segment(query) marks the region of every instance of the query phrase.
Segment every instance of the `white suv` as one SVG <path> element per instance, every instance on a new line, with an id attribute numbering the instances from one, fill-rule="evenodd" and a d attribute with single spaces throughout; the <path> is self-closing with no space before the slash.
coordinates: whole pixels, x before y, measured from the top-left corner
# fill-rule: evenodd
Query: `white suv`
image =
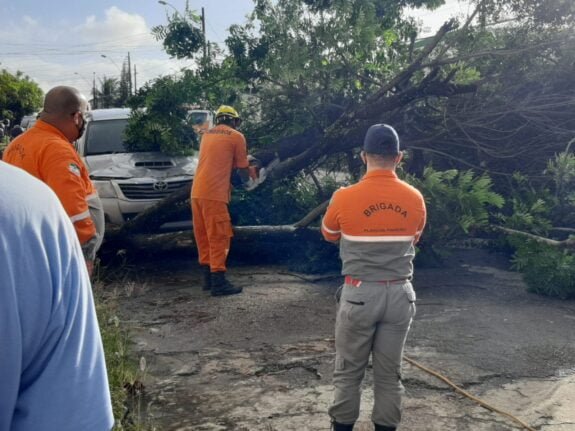
<path id="1" fill-rule="evenodd" d="M 85 115 L 86 123 L 86 132 L 76 143 L 77 151 L 85 162 L 91 177 L 102 201 L 107 223 L 120 225 L 173 192 L 192 183 L 198 161 L 197 156 L 168 156 L 158 152 L 128 152 L 124 145 L 123 134 L 130 115 L 130 109 L 126 108 L 89 110 Z"/>

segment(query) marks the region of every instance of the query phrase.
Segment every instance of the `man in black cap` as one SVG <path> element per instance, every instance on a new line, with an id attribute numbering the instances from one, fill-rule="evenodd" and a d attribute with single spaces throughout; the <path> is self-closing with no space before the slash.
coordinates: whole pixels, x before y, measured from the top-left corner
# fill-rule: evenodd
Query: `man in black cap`
<path id="1" fill-rule="evenodd" d="M 367 166 L 366 174 L 359 183 L 335 191 L 322 222 L 322 234 L 326 240 L 339 243 L 343 274 L 346 278 L 341 291 L 336 321 L 335 338 L 336 355 L 334 376 L 335 396 L 329 413 L 334 431 L 351 431 L 359 415 L 360 407 L 361 384 L 371 353 L 374 378 L 374 404 L 372 416 L 376 431 L 395 431 L 401 419 L 401 398 L 404 390 L 401 381 L 401 364 L 405 342 L 415 310 L 415 293 L 411 283 L 415 246 L 425 226 L 426 210 L 421 192 L 397 178 L 395 170 L 402 157 L 397 133 L 390 125 L 377 124 L 370 127 L 365 137 L 361 159 Z"/>

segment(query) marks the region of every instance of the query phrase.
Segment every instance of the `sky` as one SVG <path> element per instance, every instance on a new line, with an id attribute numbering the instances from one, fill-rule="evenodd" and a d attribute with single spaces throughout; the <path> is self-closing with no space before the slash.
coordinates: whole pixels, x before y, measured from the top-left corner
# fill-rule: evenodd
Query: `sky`
<path id="1" fill-rule="evenodd" d="M 57 85 L 70 85 L 76 87 L 89 98 L 94 77 L 98 80 L 104 77 L 119 77 L 120 69 L 129 52 L 132 65 L 136 66 L 136 84 L 138 88 L 145 82 L 163 75 L 176 74 L 180 70 L 191 65 L 190 61 L 171 59 L 162 49 L 161 43 L 154 39 L 150 31 L 153 26 L 166 23 L 166 13 L 175 10 L 184 11 L 186 0 L 169 0 L 170 6 L 161 5 L 155 0 L 0 0 L 0 67 L 14 73 L 18 70 L 23 72 L 36 82 L 45 91 Z M 209 41 L 223 43 L 230 25 L 244 23 L 253 6 L 252 0 L 189 0 L 190 8 L 199 12 L 203 6 L 206 20 L 206 36 Z M 431 34 L 452 15 L 468 13 L 467 1 L 448 0 L 444 6 L 435 11 L 423 10 L 409 12 L 420 20 L 424 36 Z"/>

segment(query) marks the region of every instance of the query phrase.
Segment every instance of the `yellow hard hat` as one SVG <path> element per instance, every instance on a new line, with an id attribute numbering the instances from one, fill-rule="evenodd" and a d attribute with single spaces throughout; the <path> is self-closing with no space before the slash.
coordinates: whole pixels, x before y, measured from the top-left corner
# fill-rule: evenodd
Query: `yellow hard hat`
<path id="1" fill-rule="evenodd" d="M 226 105 L 221 105 L 216 112 L 216 118 L 223 116 L 226 116 L 239 119 L 240 117 L 238 113 L 233 107 Z"/>

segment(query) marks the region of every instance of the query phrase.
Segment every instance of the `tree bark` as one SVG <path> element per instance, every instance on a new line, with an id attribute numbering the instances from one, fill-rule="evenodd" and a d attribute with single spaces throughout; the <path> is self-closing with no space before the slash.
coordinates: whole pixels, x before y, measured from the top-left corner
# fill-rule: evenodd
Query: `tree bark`
<path id="1" fill-rule="evenodd" d="M 566 249 L 575 249 L 575 238 L 570 238 L 562 241 L 550 239 L 529 233 L 515 230 L 516 229 L 506 228 L 501 226 L 493 225 L 491 227 L 506 234 L 517 235 L 533 240 L 540 243 L 559 248 Z"/>

